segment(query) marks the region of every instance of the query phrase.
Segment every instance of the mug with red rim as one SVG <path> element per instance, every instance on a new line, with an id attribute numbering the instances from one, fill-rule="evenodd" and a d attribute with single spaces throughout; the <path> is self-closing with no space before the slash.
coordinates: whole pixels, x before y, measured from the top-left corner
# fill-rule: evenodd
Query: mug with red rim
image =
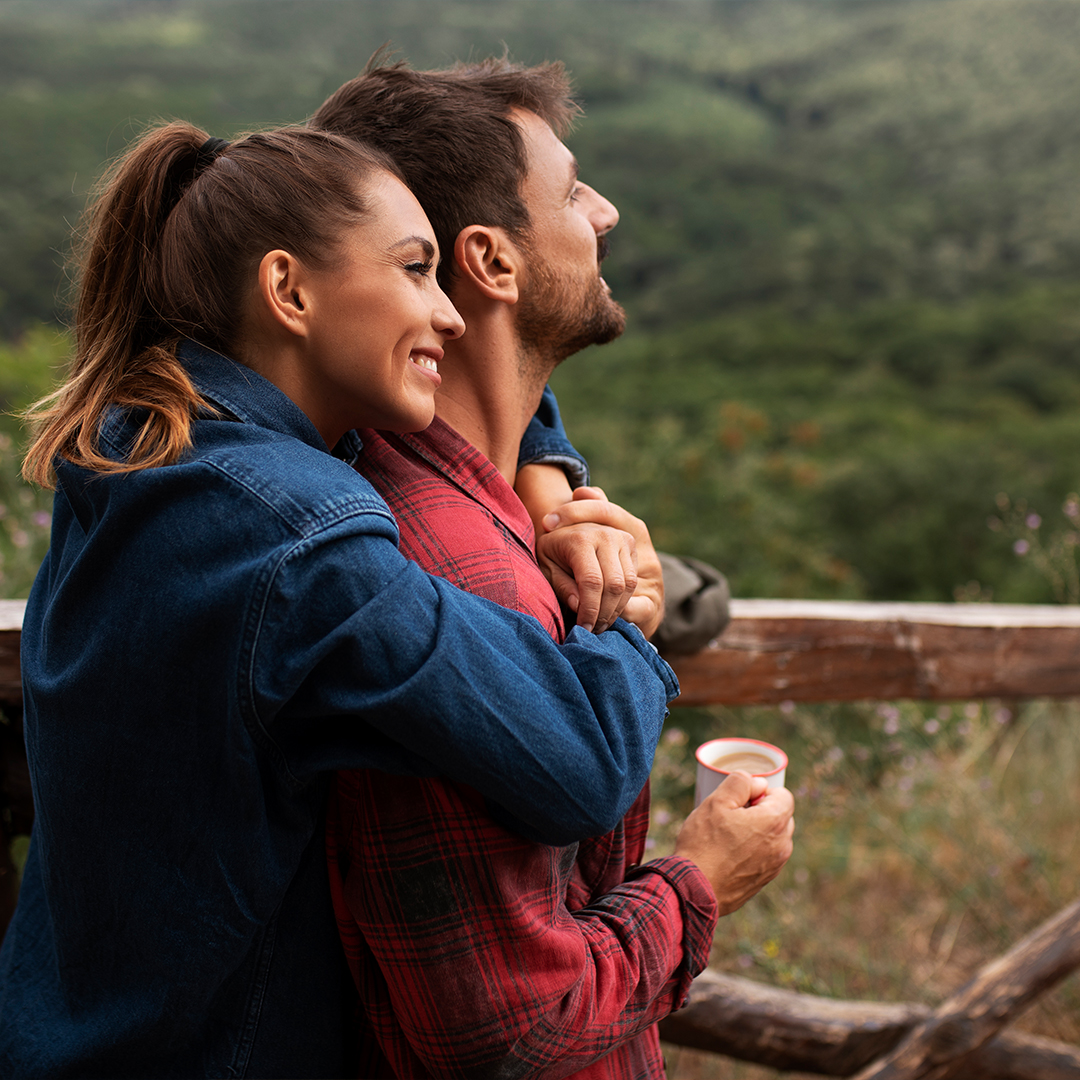
<path id="1" fill-rule="evenodd" d="M 788 758 L 785 752 L 772 744 L 757 739 L 729 737 L 711 740 L 698 747 L 695 753 L 697 764 L 697 775 L 695 797 L 695 807 L 699 804 L 720 785 L 731 772 L 742 771 L 765 778 L 770 789 L 784 787 Z"/>

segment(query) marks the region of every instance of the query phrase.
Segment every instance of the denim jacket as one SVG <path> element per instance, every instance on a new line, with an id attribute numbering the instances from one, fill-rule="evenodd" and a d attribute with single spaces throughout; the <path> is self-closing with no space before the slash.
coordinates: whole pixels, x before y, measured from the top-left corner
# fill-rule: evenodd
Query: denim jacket
<path id="1" fill-rule="evenodd" d="M 267 380 L 215 353 L 187 345 L 181 353 L 195 383 L 220 411 L 194 421 L 192 449 L 171 466 L 103 477 L 60 462 L 51 548 L 32 590 L 23 630 L 25 726 L 37 815 L 17 911 L 0 954 L 0 1075 L 7 1077 L 269 1077 L 342 1075 L 346 976 L 328 897 L 321 823 L 327 775 L 332 769 L 374 767 L 396 774 L 448 775 L 474 786 L 522 822 L 522 830 L 556 845 L 612 828 L 643 786 L 666 708 L 678 685 L 653 648 L 627 623 L 597 637 L 575 630 L 557 647 L 537 621 L 450 587 L 400 556 L 394 519 L 369 484 L 326 446 L 306 416 Z M 103 446 L 120 459 L 136 430 L 131 417 L 116 411 L 102 427 Z M 359 448 L 354 435 L 337 448 L 345 456 Z"/>
<path id="2" fill-rule="evenodd" d="M 585 460 L 567 439 L 554 393 L 546 384 L 540 404 L 526 431 L 521 444 L 518 463 L 519 468 L 527 464 L 550 464 L 559 466 L 565 471 L 572 489 L 589 484 L 589 470 Z"/>

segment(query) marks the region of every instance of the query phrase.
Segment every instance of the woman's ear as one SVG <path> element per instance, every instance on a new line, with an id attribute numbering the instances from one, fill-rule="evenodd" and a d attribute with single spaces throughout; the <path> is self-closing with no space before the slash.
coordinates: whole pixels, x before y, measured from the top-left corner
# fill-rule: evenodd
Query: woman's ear
<path id="1" fill-rule="evenodd" d="M 489 299 L 508 304 L 517 303 L 524 270 L 523 254 L 501 227 L 467 226 L 459 233 L 454 246 L 454 259 L 459 276 Z"/>
<path id="2" fill-rule="evenodd" d="M 265 254 L 259 265 L 258 276 L 258 297 L 265 315 L 282 328 L 298 336 L 307 336 L 310 318 L 308 290 L 308 282 L 301 263 L 291 254 L 282 250 L 274 250 Z"/>

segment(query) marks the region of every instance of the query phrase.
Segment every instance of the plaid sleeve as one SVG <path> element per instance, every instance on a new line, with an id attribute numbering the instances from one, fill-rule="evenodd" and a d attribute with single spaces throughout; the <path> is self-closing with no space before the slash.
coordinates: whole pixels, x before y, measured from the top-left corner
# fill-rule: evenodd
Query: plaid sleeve
<path id="1" fill-rule="evenodd" d="M 706 964 L 717 912 L 709 885 L 690 861 L 671 856 L 634 869 L 623 882 L 572 913 L 565 904 L 566 885 L 572 873 L 578 846 L 555 848 L 530 843 L 501 828 L 486 814 L 482 798 L 470 789 L 439 778 L 400 777 L 369 770 L 341 776 L 331 840 L 343 884 L 336 899 L 342 932 L 370 1026 L 396 1077 L 504 1075 L 563 1077 L 583 1069 L 682 1004 L 692 979 Z"/>

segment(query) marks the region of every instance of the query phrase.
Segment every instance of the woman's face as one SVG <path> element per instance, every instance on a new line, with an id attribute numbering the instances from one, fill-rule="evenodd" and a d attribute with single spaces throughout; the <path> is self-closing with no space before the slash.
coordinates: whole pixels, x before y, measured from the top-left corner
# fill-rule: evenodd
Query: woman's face
<path id="1" fill-rule="evenodd" d="M 369 211 L 363 222 L 350 228 L 326 269 L 312 273 L 307 297 L 310 309 L 301 405 L 331 447 L 349 428 L 364 427 L 396 431 L 423 430 L 434 417 L 434 395 L 441 381 L 437 369 L 446 342 L 464 333 L 462 318 L 435 281 L 439 254 L 429 221 L 413 194 L 397 179 L 384 172 L 371 181 L 366 193 Z"/>

